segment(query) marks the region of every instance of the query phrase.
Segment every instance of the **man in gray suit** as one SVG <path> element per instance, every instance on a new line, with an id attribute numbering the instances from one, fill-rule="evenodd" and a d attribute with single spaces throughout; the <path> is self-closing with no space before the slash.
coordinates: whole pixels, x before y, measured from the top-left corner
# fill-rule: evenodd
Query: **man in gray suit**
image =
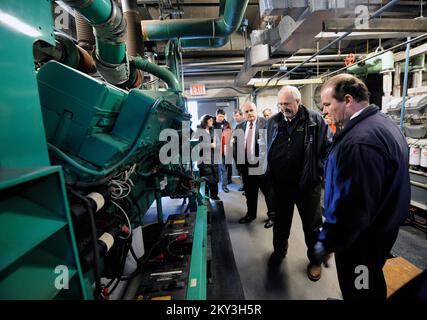
<path id="1" fill-rule="evenodd" d="M 235 145 L 235 155 L 237 154 L 238 144 L 243 142 L 245 152 L 244 161 L 239 162 L 239 158 L 236 159 L 237 167 L 242 176 L 247 204 L 247 212 L 245 216 L 238 221 L 243 224 L 249 223 L 256 219 L 258 199 L 258 191 L 261 190 L 266 198 L 267 207 L 270 205 L 269 196 L 264 172 L 260 172 L 260 170 L 253 170 L 259 172 L 251 172 L 250 168 L 257 168 L 260 164 L 257 159 L 261 158 L 259 142 L 262 138 L 259 131 L 266 128 L 266 119 L 257 116 L 255 103 L 248 102 L 243 105 L 242 109 L 246 120 L 243 122 L 236 126 L 236 131 L 240 129 L 241 135 L 241 140 L 237 139 Z M 268 208 L 269 213 L 270 212 L 274 211 L 273 208 Z"/>

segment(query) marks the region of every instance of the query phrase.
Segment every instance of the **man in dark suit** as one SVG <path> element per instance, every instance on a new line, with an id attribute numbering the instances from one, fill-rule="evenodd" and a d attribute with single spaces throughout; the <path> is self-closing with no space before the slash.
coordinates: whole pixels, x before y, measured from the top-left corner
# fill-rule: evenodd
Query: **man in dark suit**
<path id="1" fill-rule="evenodd" d="M 263 140 L 261 136 L 262 134 L 261 130 L 265 130 L 266 124 L 266 120 L 261 117 L 257 117 L 256 108 L 254 103 L 249 102 L 244 104 L 242 109 L 246 120 L 236 126 L 235 132 L 239 133 L 235 145 L 235 154 L 237 167 L 242 176 L 247 204 L 247 212 L 245 216 L 238 221 L 243 224 L 249 223 L 256 219 L 258 198 L 258 191 L 261 190 L 266 198 L 267 207 L 270 203 L 268 198 L 269 194 L 268 192 L 264 170 L 262 170 L 262 155 L 260 151 L 260 146 L 259 142 Z M 244 156 L 238 156 L 239 150 L 244 150 Z M 268 208 L 269 213 L 273 211 L 272 208 Z M 243 142 L 244 148 L 241 147 Z"/>

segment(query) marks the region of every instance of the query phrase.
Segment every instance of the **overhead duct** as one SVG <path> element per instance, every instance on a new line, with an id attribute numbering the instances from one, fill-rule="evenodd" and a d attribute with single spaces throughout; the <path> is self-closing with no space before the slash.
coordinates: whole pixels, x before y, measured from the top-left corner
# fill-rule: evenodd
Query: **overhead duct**
<path id="1" fill-rule="evenodd" d="M 229 36 L 239 28 L 242 22 L 249 0 L 225 0 L 220 9 L 220 17 L 213 19 L 186 19 L 164 20 L 160 21 L 156 20 L 142 21 L 141 27 L 144 40 L 151 41 L 155 41 L 177 39 L 183 39 L 183 48 L 194 48 L 217 47 L 224 45 L 227 39 L 221 39 Z M 210 39 L 199 42 L 191 40 L 189 43 L 186 39 L 206 39 Z"/>
<path id="2" fill-rule="evenodd" d="M 301 15 L 307 6 L 307 0 L 260 0 L 259 2 L 260 14 L 262 18 L 269 16 L 281 16 L 288 15 L 292 17 L 297 17 Z"/>
<path id="3" fill-rule="evenodd" d="M 348 12 L 358 4 L 367 1 L 357 0 L 336 0 L 332 1 L 326 0 L 289 0 L 285 1 L 267 1 L 272 12 L 281 12 L 284 16 L 276 28 L 261 31 L 259 30 L 251 35 L 252 45 L 257 45 L 268 44 L 270 47 L 270 56 L 276 56 L 291 55 L 302 48 L 311 48 L 315 43 L 314 38 L 322 29 L 322 22 L 325 20 L 338 17 L 344 13 Z M 259 68 L 259 66 L 250 66 L 244 65 L 236 79 L 236 85 L 241 86 L 247 84 L 246 80 L 256 73 L 252 68 Z M 265 64 L 278 62 L 278 58 L 271 58 L 263 62 Z M 381 3 L 381 0 L 372 0 L 373 3 Z"/>

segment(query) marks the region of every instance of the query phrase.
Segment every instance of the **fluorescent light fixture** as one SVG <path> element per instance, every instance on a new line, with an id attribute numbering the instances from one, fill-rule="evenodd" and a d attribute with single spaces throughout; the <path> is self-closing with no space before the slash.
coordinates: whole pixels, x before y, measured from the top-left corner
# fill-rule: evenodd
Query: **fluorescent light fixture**
<path id="1" fill-rule="evenodd" d="M 2 23 L 12 28 L 17 31 L 29 36 L 33 37 L 37 37 L 42 35 L 43 34 L 31 26 L 23 22 L 17 18 L 6 13 L 0 10 L 0 23 Z"/>
<path id="2" fill-rule="evenodd" d="M 308 79 L 283 79 L 279 81 L 278 82 L 274 79 L 268 83 L 268 87 L 280 86 L 289 85 L 301 85 L 318 84 L 322 84 L 323 82 L 321 78 L 312 78 Z M 248 85 L 252 85 L 256 87 L 263 87 L 267 84 L 268 80 L 269 79 L 259 78 L 253 78 L 249 81 Z"/>

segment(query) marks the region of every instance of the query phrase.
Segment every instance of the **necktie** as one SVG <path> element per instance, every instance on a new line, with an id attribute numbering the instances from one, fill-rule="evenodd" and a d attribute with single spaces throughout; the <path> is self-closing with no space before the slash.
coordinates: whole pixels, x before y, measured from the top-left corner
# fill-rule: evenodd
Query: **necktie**
<path id="1" fill-rule="evenodd" d="M 253 159 L 252 144 L 254 136 L 253 127 L 253 122 L 250 122 L 249 125 L 248 133 L 246 141 L 246 154 L 248 159 Z"/>

